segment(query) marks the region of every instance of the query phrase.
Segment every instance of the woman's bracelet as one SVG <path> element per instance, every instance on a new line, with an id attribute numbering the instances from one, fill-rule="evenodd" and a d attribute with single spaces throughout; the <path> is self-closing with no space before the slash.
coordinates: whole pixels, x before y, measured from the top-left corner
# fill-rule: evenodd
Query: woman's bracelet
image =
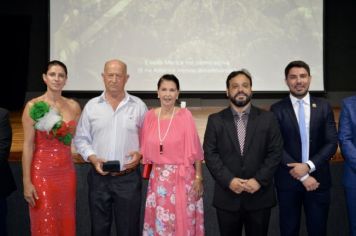
<path id="1" fill-rule="evenodd" d="M 203 181 L 203 177 L 199 175 L 196 175 L 195 178 L 196 180 Z"/>

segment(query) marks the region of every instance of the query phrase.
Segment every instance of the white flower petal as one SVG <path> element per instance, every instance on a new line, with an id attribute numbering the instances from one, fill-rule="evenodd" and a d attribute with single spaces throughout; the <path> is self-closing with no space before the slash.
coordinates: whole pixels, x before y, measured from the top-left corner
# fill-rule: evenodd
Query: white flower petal
<path id="1" fill-rule="evenodd" d="M 54 126 L 56 123 L 62 120 L 62 118 L 58 113 L 56 109 L 50 108 L 49 112 L 44 115 L 35 125 L 35 128 L 41 131 L 45 131 L 49 132 Z"/>

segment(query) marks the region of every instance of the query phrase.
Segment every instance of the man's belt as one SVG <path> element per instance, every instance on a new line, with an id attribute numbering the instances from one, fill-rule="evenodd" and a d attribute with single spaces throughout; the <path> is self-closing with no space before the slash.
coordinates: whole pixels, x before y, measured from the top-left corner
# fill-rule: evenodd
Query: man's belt
<path id="1" fill-rule="evenodd" d="M 112 176 L 122 176 L 130 173 L 136 170 L 138 166 L 137 164 L 135 167 L 123 170 L 124 171 L 116 172 L 110 172 L 109 174 Z"/>

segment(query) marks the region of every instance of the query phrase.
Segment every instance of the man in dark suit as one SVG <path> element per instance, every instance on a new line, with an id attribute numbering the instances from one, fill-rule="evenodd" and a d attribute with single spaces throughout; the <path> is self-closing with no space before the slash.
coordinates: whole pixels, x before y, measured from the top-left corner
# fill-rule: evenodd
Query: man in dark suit
<path id="1" fill-rule="evenodd" d="M 244 226 L 246 235 L 256 236 L 267 235 L 271 209 L 276 203 L 276 199 L 273 181 L 273 177 L 281 159 L 283 144 L 277 121 L 271 112 L 264 111 L 251 105 L 252 89 L 252 80 L 250 74 L 245 70 L 231 72 L 226 81 L 227 95 L 230 100 L 230 107 L 209 116 L 204 139 L 205 160 L 208 168 L 215 180 L 215 189 L 213 203 L 216 208 L 220 231 L 221 235 L 242 235 L 242 229 Z"/>
<path id="2" fill-rule="evenodd" d="M 349 223 L 349 235 L 356 236 L 356 108 L 356 96 L 350 96 L 352 97 L 345 98 L 342 102 L 342 108 L 340 113 L 339 122 L 339 133 L 338 135 L 340 147 L 344 161 L 343 183 L 345 190 L 345 195 L 348 215 Z"/>
<path id="3" fill-rule="evenodd" d="M 280 231 L 282 236 L 299 235 L 299 231 L 301 214 L 301 208 L 303 205 L 306 218 L 306 223 L 308 235 L 316 235 L 321 236 L 326 235 L 327 221 L 330 199 L 330 192 L 331 180 L 329 166 L 329 161 L 336 151 L 337 145 L 337 133 L 332 109 L 328 103 L 324 100 L 310 96 L 309 92 L 309 86 L 311 81 L 310 68 L 304 61 L 292 61 L 285 67 L 285 81 L 290 91 L 290 95 L 278 102 L 272 105 L 271 110 L 277 116 L 284 141 L 284 147 L 282 161 L 276 173 L 275 179 L 279 204 L 279 209 Z"/>
<path id="4" fill-rule="evenodd" d="M 6 228 L 6 218 L 7 212 L 6 197 L 16 189 L 15 183 L 10 167 L 8 163 L 8 159 L 11 146 L 12 138 L 12 131 L 9 118 L 9 114 L 7 110 L 0 108 L 0 187 L 0 235 L 7 235 Z"/>

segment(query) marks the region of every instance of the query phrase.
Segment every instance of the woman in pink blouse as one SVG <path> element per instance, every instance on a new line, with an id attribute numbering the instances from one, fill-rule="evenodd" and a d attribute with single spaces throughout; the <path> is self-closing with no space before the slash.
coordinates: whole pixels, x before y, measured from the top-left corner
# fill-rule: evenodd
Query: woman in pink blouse
<path id="1" fill-rule="evenodd" d="M 143 235 L 174 235 L 178 236 L 195 235 L 204 235 L 203 198 L 202 167 L 203 153 L 192 115 L 189 109 L 174 107 L 179 94 L 179 82 L 175 75 L 167 74 L 161 77 L 158 82 L 158 95 L 161 105 L 159 108 L 151 109 L 146 115 L 143 126 L 141 143 L 143 158 L 143 163 L 152 163 L 153 165 L 148 187 L 143 230 Z"/>

